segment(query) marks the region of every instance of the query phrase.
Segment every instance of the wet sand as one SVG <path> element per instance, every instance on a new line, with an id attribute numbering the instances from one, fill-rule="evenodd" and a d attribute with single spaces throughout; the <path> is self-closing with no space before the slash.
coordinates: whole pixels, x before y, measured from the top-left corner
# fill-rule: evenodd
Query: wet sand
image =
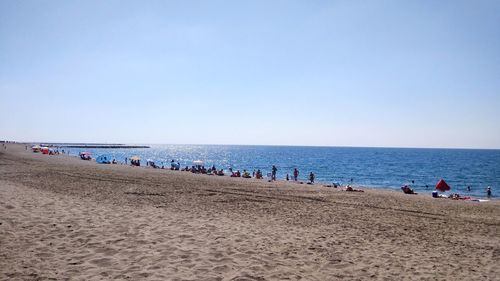
<path id="1" fill-rule="evenodd" d="M 344 192 L 338 189 L 281 182 L 269 183 L 263 181 L 201 175 L 180 172 L 115 165 L 102 165 L 62 155 L 52 156 L 30 153 L 21 145 L 9 144 L 6 150 L 0 149 L 0 280 L 316 280 L 500 280 L 500 201 L 481 203 L 432 198 L 428 195 L 405 195 L 398 192 L 379 190 L 367 190 L 363 193 Z"/>

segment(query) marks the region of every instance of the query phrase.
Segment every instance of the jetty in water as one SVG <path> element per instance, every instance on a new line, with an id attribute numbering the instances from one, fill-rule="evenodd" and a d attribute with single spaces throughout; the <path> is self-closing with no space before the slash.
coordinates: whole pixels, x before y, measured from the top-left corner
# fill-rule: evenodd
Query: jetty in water
<path id="1" fill-rule="evenodd" d="M 124 149 L 143 148 L 150 148 L 150 146 L 140 145 L 135 145 L 113 144 L 83 144 L 77 143 L 73 144 L 65 143 L 45 143 L 40 146 L 55 147 L 77 148 L 87 148 L 85 149 L 100 148 L 118 149 L 120 148 Z"/>

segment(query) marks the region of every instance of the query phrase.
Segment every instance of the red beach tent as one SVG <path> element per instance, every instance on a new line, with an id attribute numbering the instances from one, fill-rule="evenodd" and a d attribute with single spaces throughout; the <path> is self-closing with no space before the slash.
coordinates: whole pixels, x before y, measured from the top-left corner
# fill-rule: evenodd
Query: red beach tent
<path id="1" fill-rule="evenodd" d="M 436 185 L 435 189 L 443 192 L 450 190 L 450 186 L 442 179 L 440 179 L 440 180 Z"/>

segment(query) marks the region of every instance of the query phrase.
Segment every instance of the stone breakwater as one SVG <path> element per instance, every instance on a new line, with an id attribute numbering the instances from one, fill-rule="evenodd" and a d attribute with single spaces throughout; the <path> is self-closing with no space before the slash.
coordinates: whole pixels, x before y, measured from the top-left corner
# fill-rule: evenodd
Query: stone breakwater
<path id="1" fill-rule="evenodd" d="M 121 148 L 123 149 L 142 148 L 150 148 L 150 146 L 138 145 L 99 145 L 101 144 L 96 145 L 76 144 L 59 145 L 49 144 L 43 144 L 43 146 L 54 147 L 78 148 L 94 149 L 95 148 L 113 149 L 117 149 Z"/>

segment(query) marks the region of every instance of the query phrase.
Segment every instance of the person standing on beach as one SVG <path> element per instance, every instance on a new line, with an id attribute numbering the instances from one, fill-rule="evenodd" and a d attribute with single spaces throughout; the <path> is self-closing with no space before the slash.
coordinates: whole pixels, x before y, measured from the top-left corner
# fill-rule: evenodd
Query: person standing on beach
<path id="1" fill-rule="evenodd" d="M 487 194 L 487 196 L 489 199 L 492 195 L 491 187 L 489 185 L 486 190 Z"/>
<path id="2" fill-rule="evenodd" d="M 309 179 L 312 184 L 314 184 L 315 176 L 313 172 L 310 172 Z"/>
<path id="3" fill-rule="evenodd" d="M 294 168 L 293 174 L 294 180 L 295 181 L 297 181 L 298 180 L 299 172 L 297 168 Z"/>
<path id="4" fill-rule="evenodd" d="M 276 181 L 276 177 L 277 169 L 275 165 L 273 165 L 272 168 L 272 175 L 271 180 Z"/>
<path id="5" fill-rule="evenodd" d="M 128 159 L 126 157 L 125 159 L 125 165 L 127 165 L 127 163 Z"/>

